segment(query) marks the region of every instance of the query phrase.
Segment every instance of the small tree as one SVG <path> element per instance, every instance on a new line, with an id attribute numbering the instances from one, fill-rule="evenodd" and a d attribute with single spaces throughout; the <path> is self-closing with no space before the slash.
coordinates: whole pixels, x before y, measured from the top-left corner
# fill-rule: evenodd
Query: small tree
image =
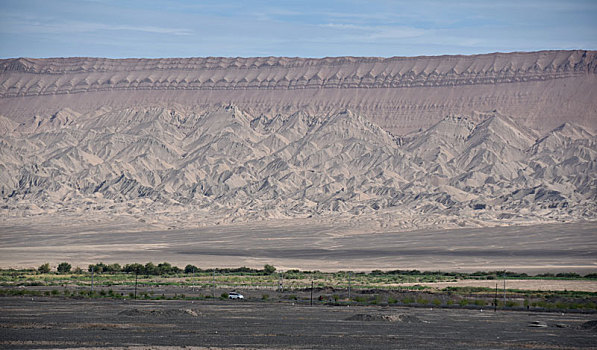
<path id="1" fill-rule="evenodd" d="M 102 272 L 106 272 L 108 268 L 108 266 L 102 262 L 95 264 L 91 264 L 88 266 L 88 270 L 89 272 L 93 272 L 101 274 Z"/>
<path id="2" fill-rule="evenodd" d="M 185 267 L 184 272 L 188 274 L 193 273 L 197 273 L 199 269 L 196 266 L 189 264 Z"/>
<path id="3" fill-rule="evenodd" d="M 70 272 L 72 266 L 68 263 L 67 262 L 63 262 L 58 265 L 57 270 L 60 273 L 66 273 Z"/>
<path id="4" fill-rule="evenodd" d="M 107 265 L 105 269 L 106 272 L 112 274 L 121 272 L 122 268 L 121 267 L 118 263 L 112 263 L 114 264 Z"/>
<path id="5" fill-rule="evenodd" d="M 45 263 L 38 267 L 38 271 L 41 273 L 49 273 L 50 271 L 50 267 L 49 263 Z"/>
<path id="6" fill-rule="evenodd" d="M 159 263 L 156 269 L 156 273 L 159 275 L 166 275 L 171 273 L 173 269 L 171 264 L 167 262 Z"/>
<path id="7" fill-rule="evenodd" d="M 136 263 L 132 263 L 134 264 L 126 264 L 124 268 L 123 269 L 124 272 L 131 273 L 135 273 L 140 274 L 144 272 L 144 267 L 142 264 Z"/>
<path id="8" fill-rule="evenodd" d="M 269 275 L 273 274 L 276 270 L 277 269 L 273 266 L 268 264 L 266 264 L 263 269 L 265 274 Z"/>
<path id="9" fill-rule="evenodd" d="M 151 262 L 149 262 L 145 264 L 144 269 L 144 273 L 148 275 L 157 275 L 158 273 L 157 267 Z"/>

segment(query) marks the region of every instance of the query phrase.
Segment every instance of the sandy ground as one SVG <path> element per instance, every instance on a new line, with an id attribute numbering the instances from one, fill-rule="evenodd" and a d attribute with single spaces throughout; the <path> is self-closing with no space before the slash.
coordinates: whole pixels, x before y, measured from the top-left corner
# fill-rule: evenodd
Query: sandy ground
<path id="1" fill-rule="evenodd" d="M 265 264 L 272 264 L 282 270 L 297 268 L 307 270 L 335 271 L 342 270 L 405 269 L 455 271 L 501 270 L 505 269 L 529 273 L 562 272 L 597 273 L 597 223 L 564 224 L 429 231 L 394 232 L 380 228 L 373 230 L 363 227 L 351 227 L 347 225 L 321 224 L 295 221 L 221 226 L 183 230 L 134 230 L 132 226 L 107 224 L 92 226 L 86 224 L 65 226 L 60 222 L 46 222 L 8 226 L 0 223 L 0 267 L 35 267 L 45 262 L 55 266 L 62 261 L 69 261 L 73 266 L 83 266 L 100 261 L 107 263 L 156 262 L 167 261 L 182 267 L 190 263 L 200 267 L 261 267 Z"/>
<path id="2" fill-rule="evenodd" d="M 583 324 L 596 318 L 595 314 L 576 314 L 490 311 L 368 306 L 344 307 L 298 305 L 287 303 L 273 303 L 218 301 L 207 302 L 169 301 L 68 300 L 59 298 L 22 298 L 2 297 L 0 301 L 0 348 L 75 348 L 124 347 L 149 348 L 190 346 L 216 348 L 305 349 L 404 349 L 408 348 L 433 349 L 489 348 L 496 349 L 530 349 L 595 348 L 597 333 L 594 329 L 583 328 Z"/>

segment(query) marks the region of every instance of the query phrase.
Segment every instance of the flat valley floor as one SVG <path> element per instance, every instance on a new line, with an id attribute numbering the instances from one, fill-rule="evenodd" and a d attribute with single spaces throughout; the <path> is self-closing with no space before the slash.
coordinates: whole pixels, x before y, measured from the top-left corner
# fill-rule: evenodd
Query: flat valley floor
<path id="1" fill-rule="evenodd" d="M 462 272 L 505 270 L 530 273 L 559 272 L 597 273 L 597 222 L 571 223 L 522 226 L 424 230 L 403 232 L 372 225 L 352 225 L 348 223 L 320 223 L 298 220 L 275 223 L 254 223 L 186 229 L 160 229 L 123 222 L 69 222 L 67 226 L 62 220 L 32 220 L 8 220 L 0 223 L 0 267 L 36 267 L 48 261 L 54 266 L 63 261 L 82 267 L 92 263 L 168 262 L 181 267 L 191 263 L 201 268 L 220 267 L 248 267 L 261 268 L 265 264 L 272 264 L 280 270 L 295 269 L 329 271 L 349 270 L 358 271 L 369 271 L 377 269 L 408 269 Z"/>
<path id="2" fill-rule="evenodd" d="M 2 297 L 0 301 L 0 347 L 13 349 L 26 348 L 71 348 L 130 347 L 142 349 L 192 347 L 215 349 L 228 348 L 293 349 L 463 349 L 481 348 L 502 349 L 595 349 L 597 345 L 597 314 L 574 314 L 478 310 L 468 310 L 367 306 L 316 306 L 274 303 L 227 301 L 151 301 L 82 299 Z"/>

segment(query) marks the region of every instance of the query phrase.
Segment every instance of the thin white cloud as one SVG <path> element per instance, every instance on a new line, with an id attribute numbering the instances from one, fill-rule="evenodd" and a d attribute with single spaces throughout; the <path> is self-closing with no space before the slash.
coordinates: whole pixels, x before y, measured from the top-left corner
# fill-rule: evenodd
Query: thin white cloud
<path id="1" fill-rule="evenodd" d="M 157 26 L 110 24 L 94 22 L 74 21 L 63 21 L 55 18 L 38 16 L 24 15 L 26 16 L 7 16 L 6 20 L 0 28 L 0 32 L 11 33 L 49 34 L 47 33 L 58 34 L 111 31 L 132 31 L 145 33 L 164 34 L 182 36 L 194 34 L 192 30 L 185 28 Z"/>
<path id="2" fill-rule="evenodd" d="M 321 26 L 325 28 L 338 29 L 338 30 L 352 32 L 352 40 L 365 40 L 388 39 L 399 39 L 419 37 L 424 35 L 430 31 L 418 28 L 401 26 L 368 26 L 364 25 L 342 24 L 329 23 Z"/>

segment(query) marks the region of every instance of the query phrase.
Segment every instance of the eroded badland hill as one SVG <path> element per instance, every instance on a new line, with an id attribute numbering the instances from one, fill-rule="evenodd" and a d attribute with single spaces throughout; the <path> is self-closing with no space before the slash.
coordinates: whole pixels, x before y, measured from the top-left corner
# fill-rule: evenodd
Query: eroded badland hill
<path id="1" fill-rule="evenodd" d="M 544 52 L 410 58 L 210 58 L 149 60 L 139 59 L 117 60 L 85 58 L 0 60 L 0 191 L 3 217 L 8 221 L 39 215 L 113 217 L 120 216 L 162 225 L 188 227 L 218 223 L 293 218 L 348 220 L 373 220 L 381 224 L 405 228 L 594 220 L 597 215 L 597 53 L 589 51 L 548 51 Z"/>

